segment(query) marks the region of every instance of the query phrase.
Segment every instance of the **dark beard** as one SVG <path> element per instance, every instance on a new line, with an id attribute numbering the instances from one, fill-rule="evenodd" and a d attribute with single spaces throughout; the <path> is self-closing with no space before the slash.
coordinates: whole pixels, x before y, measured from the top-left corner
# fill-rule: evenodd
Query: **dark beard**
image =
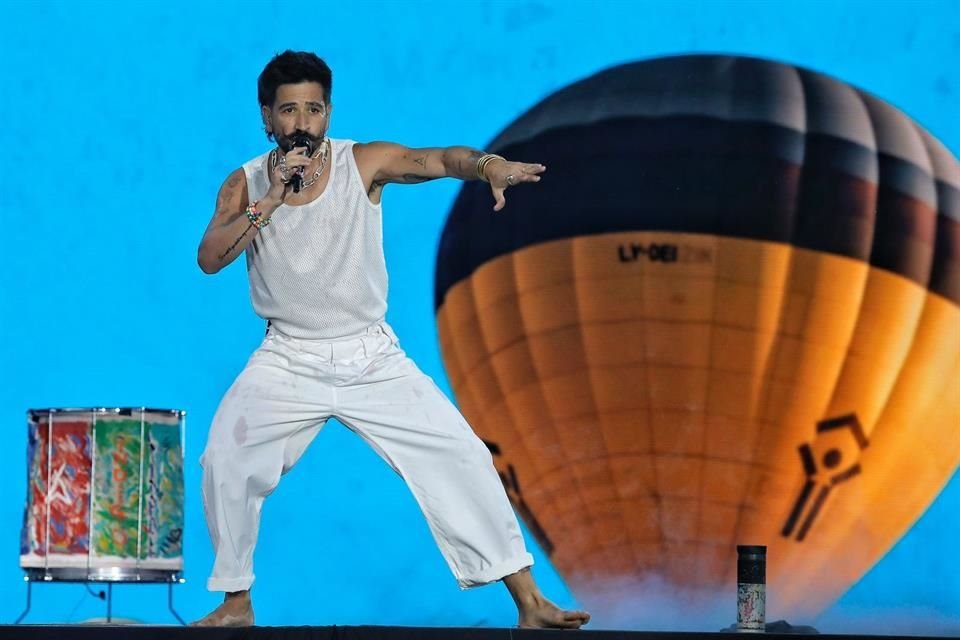
<path id="1" fill-rule="evenodd" d="M 296 146 L 303 146 L 303 144 L 295 144 L 295 141 L 301 139 L 307 143 L 306 155 L 311 155 L 315 149 L 317 149 L 323 139 L 323 136 L 315 137 L 305 132 L 297 131 L 289 136 L 283 135 L 276 135 L 277 145 L 286 153 L 290 151 Z"/>

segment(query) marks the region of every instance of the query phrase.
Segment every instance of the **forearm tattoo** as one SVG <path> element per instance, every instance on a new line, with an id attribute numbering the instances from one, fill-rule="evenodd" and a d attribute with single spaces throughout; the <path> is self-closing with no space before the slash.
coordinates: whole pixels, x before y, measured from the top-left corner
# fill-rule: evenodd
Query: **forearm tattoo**
<path id="1" fill-rule="evenodd" d="M 481 151 L 469 149 L 466 156 L 459 155 L 456 159 L 456 173 L 459 178 L 467 180 L 476 178 L 476 167 L 478 162 L 483 155 Z"/>
<path id="2" fill-rule="evenodd" d="M 254 226 L 252 222 L 237 239 L 233 243 L 223 254 L 218 257 L 218 260 L 222 262 L 237 246 Z"/>
<path id="3" fill-rule="evenodd" d="M 474 175 L 476 172 L 476 166 L 483 154 L 482 152 L 475 150 L 471 150 L 466 160 L 466 167 L 462 166 L 458 162 L 458 169 L 465 175 Z"/>

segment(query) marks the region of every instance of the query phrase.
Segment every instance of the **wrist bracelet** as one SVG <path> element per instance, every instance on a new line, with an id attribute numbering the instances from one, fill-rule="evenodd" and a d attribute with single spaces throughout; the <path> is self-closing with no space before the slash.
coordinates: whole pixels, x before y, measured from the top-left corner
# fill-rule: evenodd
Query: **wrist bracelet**
<path id="1" fill-rule="evenodd" d="M 505 161 L 505 158 L 496 154 L 488 154 L 490 153 L 482 155 L 477 162 L 477 175 L 479 179 L 489 183 L 489 181 L 485 173 L 486 168 L 489 163 L 494 160 L 501 160 Z"/>
<path id="2" fill-rule="evenodd" d="M 251 224 L 259 230 L 269 225 L 271 220 L 269 217 L 265 218 L 262 212 L 257 209 L 257 205 L 259 201 L 255 201 L 246 206 L 245 213 Z"/>

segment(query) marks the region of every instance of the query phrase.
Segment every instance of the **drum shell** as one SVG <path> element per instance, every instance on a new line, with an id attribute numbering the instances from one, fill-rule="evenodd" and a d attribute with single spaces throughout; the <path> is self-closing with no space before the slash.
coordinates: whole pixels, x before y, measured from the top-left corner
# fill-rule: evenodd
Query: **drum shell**
<path id="1" fill-rule="evenodd" d="M 182 571 L 183 503 L 183 437 L 184 411 L 140 408 L 96 409 L 40 409 L 28 411 L 27 494 L 21 540 L 21 567 L 31 573 L 42 570 L 46 578 L 55 579 L 167 579 Z"/>

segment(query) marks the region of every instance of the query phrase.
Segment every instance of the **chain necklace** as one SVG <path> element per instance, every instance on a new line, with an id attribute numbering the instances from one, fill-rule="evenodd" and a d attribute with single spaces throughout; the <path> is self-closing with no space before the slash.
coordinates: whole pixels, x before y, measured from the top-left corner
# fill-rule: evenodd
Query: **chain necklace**
<path id="1" fill-rule="evenodd" d="M 320 158 L 320 164 L 310 179 L 303 180 L 300 187 L 301 191 L 310 187 L 318 181 L 325 169 L 329 153 L 330 145 L 329 138 L 325 137 L 313 159 Z M 276 149 L 272 151 L 272 165 L 274 169 L 279 165 L 281 169 L 281 176 L 288 181 L 286 163 L 284 155 L 279 155 Z"/>

